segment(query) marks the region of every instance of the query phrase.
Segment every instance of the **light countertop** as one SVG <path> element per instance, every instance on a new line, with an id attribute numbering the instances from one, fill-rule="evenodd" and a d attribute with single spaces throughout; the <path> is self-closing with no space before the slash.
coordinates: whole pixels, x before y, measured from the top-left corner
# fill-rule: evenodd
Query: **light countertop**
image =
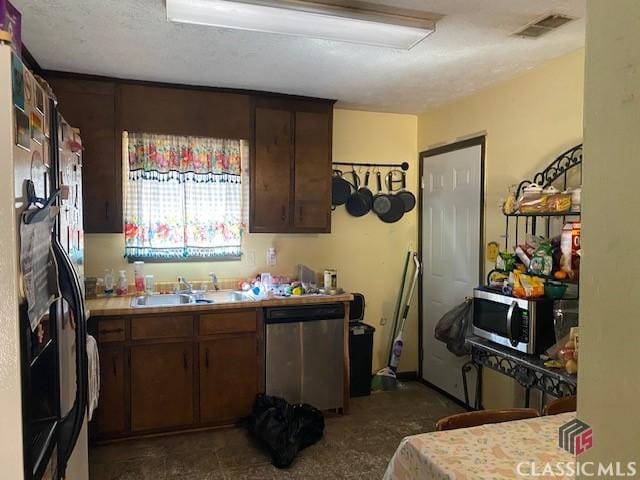
<path id="1" fill-rule="evenodd" d="M 204 293 L 203 298 L 215 302 L 211 303 L 190 304 L 171 306 L 145 307 L 131 307 L 132 296 L 104 296 L 94 299 L 87 300 L 86 304 L 91 316 L 126 316 L 165 313 L 174 312 L 178 313 L 236 309 L 258 308 L 282 306 L 291 306 L 321 304 L 341 302 L 350 302 L 354 297 L 348 293 L 337 295 L 309 295 L 285 297 L 273 297 L 262 300 L 229 301 L 229 291 Z"/>

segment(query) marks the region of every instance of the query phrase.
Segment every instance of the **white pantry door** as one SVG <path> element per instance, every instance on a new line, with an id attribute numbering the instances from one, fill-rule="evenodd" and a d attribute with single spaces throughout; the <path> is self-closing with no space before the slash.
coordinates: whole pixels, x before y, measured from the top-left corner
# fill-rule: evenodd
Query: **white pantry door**
<path id="1" fill-rule="evenodd" d="M 464 401 L 461 367 L 469 357 L 457 357 L 448 351 L 445 344 L 434 338 L 434 329 L 439 319 L 447 312 L 473 294 L 473 289 L 479 285 L 480 280 L 482 193 L 482 159 L 484 138 L 478 138 L 475 144 L 468 146 L 472 141 L 461 142 L 459 149 L 454 145 L 427 151 L 421 155 L 423 177 L 422 214 L 422 263 L 424 267 L 422 281 L 422 375 L 423 379 L 459 399 Z M 469 400 L 472 405 L 475 397 L 475 374 L 473 370 L 469 376 Z"/>

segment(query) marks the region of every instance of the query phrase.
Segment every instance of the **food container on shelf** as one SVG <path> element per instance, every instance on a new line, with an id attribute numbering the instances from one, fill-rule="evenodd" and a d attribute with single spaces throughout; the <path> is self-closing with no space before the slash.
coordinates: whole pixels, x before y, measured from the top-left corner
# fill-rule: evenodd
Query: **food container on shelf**
<path id="1" fill-rule="evenodd" d="M 581 187 L 577 187 L 571 191 L 571 211 L 574 212 L 580 212 L 581 210 L 581 195 L 582 189 Z"/>
<path id="2" fill-rule="evenodd" d="M 564 193 L 560 193 L 549 195 L 547 199 L 547 207 L 549 213 L 562 213 L 569 212 L 572 207 L 572 194 L 563 192 Z"/>
<path id="3" fill-rule="evenodd" d="M 549 195 L 545 195 L 541 186 L 533 183 L 523 189 L 523 193 L 518 200 L 518 211 L 523 214 L 532 214 L 545 212 L 547 208 L 547 199 Z"/>
<path id="4" fill-rule="evenodd" d="M 567 290 L 567 285 L 562 283 L 547 282 L 544 288 L 544 292 L 546 297 L 556 300 L 558 300 L 563 298 Z"/>

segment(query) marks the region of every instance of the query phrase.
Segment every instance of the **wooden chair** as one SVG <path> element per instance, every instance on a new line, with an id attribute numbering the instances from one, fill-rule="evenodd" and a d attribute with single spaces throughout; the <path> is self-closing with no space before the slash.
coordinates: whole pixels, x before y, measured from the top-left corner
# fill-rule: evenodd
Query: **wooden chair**
<path id="1" fill-rule="evenodd" d="M 543 411 L 543 415 L 554 415 L 562 413 L 574 412 L 577 408 L 577 396 L 573 396 L 561 397 L 551 402 L 544 407 Z"/>
<path id="2" fill-rule="evenodd" d="M 511 409 L 480 410 L 453 415 L 440 419 L 436 424 L 436 431 L 441 431 L 472 427 L 487 424 L 498 423 L 539 417 L 539 413 L 536 409 L 530 408 L 515 408 Z"/>

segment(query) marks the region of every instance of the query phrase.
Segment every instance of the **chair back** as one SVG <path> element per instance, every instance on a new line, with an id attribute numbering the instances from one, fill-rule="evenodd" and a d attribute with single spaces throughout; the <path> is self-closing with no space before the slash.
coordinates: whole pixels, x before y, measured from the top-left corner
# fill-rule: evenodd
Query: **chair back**
<path id="1" fill-rule="evenodd" d="M 441 431 L 472 427 L 487 424 L 498 423 L 539 417 L 539 413 L 536 409 L 530 408 L 515 408 L 511 409 L 480 410 L 453 415 L 440 419 L 436 424 L 436 431 Z"/>
<path id="2" fill-rule="evenodd" d="M 554 415 L 562 413 L 566 413 L 576 411 L 577 407 L 577 396 L 573 396 L 561 397 L 551 402 L 545 406 L 543 411 L 543 415 Z"/>

